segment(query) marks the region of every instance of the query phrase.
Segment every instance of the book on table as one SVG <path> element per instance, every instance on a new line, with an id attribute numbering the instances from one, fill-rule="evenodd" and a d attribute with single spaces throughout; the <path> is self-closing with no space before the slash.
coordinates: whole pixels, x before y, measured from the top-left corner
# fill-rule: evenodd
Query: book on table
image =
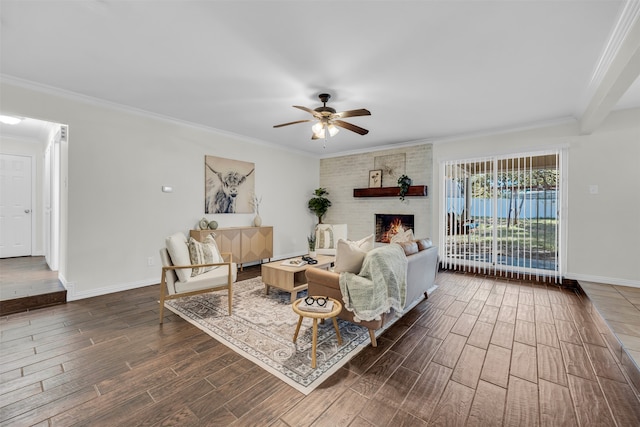
<path id="1" fill-rule="evenodd" d="M 316 299 L 310 304 L 303 299 L 299 304 L 298 308 L 303 311 L 322 313 L 330 313 L 333 309 L 333 301 L 327 300 L 324 305 L 320 305 Z"/>
<path id="2" fill-rule="evenodd" d="M 281 265 L 286 266 L 295 267 L 299 267 L 304 265 L 308 263 L 307 262 L 301 259 L 290 259 L 282 262 Z"/>

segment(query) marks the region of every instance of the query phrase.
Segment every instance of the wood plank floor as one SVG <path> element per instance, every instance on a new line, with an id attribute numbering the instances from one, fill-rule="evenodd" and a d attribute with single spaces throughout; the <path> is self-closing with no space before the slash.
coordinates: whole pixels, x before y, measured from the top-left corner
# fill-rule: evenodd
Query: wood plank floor
<path id="1" fill-rule="evenodd" d="M 377 348 L 368 347 L 306 397 L 167 310 L 164 326 L 158 325 L 158 285 L 122 292 L 0 318 L 0 425 L 74 426 L 201 425 L 345 426 L 496 425 L 514 426 L 557 425 L 640 426 L 640 400 L 602 321 L 582 294 L 552 286 L 502 281 L 462 274 L 439 273 L 437 290 L 381 336 Z M 247 267 L 240 275 L 240 280 L 259 275 L 259 268 Z"/>
<path id="2" fill-rule="evenodd" d="M 605 321 L 625 349 L 625 356 L 631 359 L 640 367 L 640 288 L 636 288 L 598 283 L 580 281 L 580 285 L 587 295 L 598 313 Z"/>
<path id="3" fill-rule="evenodd" d="M 58 279 L 58 272 L 50 270 L 44 257 L 40 256 L 7 258 L 0 259 L 0 315 L 11 314 L 65 303 L 67 291 Z"/>

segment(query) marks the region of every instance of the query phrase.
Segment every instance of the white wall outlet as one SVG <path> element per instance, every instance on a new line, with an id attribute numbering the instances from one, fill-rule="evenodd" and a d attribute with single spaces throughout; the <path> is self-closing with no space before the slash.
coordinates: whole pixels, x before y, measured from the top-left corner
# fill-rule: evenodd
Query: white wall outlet
<path id="1" fill-rule="evenodd" d="M 588 189 L 590 194 L 598 194 L 599 190 L 598 185 L 589 185 L 589 187 Z"/>
<path id="2" fill-rule="evenodd" d="M 154 258 L 152 257 L 148 257 L 147 260 L 147 265 L 150 266 L 154 266 L 155 262 L 154 264 Z"/>

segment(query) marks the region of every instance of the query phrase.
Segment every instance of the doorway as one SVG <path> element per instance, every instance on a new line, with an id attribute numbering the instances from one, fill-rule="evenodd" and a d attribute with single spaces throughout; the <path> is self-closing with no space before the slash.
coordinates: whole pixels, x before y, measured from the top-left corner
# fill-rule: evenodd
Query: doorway
<path id="1" fill-rule="evenodd" d="M 33 160 L 31 156 L 22 155 L 0 154 L 0 258 L 20 257 L 32 255 L 32 232 L 33 212 L 32 169 Z"/>
<path id="2" fill-rule="evenodd" d="M 441 241 L 445 243 L 443 262 L 446 268 L 534 280 L 549 280 L 561 284 L 563 267 L 562 208 L 562 154 L 559 149 L 546 152 L 526 153 L 507 156 L 443 162 L 444 201 L 442 213 L 443 222 Z"/>
<path id="3" fill-rule="evenodd" d="M 2 182 L 0 206 L 2 210 L 0 230 L 0 260 L 3 272 L 21 271 L 21 274 L 2 274 L 0 278 L 3 313 L 10 304 L 29 309 L 47 305 L 53 300 L 51 292 L 55 290 L 56 294 L 55 302 L 66 301 L 66 291 L 58 278 L 60 274 L 59 270 L 61 245 L 62 194 L 61 186 L 63 147 L 66 143 L 67 125 L 30 118 L 20 117 L 17 124 L 0 123 L 1 148 L 0 157 Z M 59 297 L 60 292 L 64 292 L 64 297 Z M 10 206 L 11 215 L 7 215 Z"/>

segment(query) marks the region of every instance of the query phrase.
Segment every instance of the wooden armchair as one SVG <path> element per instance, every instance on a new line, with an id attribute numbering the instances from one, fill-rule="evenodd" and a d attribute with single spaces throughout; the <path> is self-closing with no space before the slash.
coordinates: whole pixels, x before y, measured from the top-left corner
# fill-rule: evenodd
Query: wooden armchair
<path id="1" fill-rule="evenodd" d="M 160 291 L 160 311 L 159 316 L 160 324 L 163 324 L 164 301 L 192 295 L 226 289 L 228 290 L 228 306 L 229 316 L 232 312 L 232 299 L 233 293 L 232 284 L 237 278 L 237 265 L 233 262 L 231 253 L 219 253 L 213 237 L 203 243 L 195 241 L 188 241 L 183 233 L 176 233 L 166 239 L 166 247 L 160 249 L 160 256 L 163 267 L 161 276 Z M 208 259 L 215 262 L 192 263 L 189 245 L 192 245 L 192 250 L 199 254 L 206 253 Z M 197 274 L 193 275 L 194 270 Z"/>

